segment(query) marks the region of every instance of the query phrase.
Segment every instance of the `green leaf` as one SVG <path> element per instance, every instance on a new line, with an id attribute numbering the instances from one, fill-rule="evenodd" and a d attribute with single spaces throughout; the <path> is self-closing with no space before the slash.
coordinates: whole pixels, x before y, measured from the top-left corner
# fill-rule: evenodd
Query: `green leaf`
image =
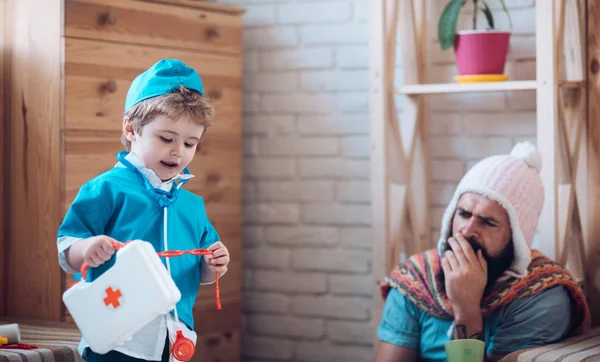
<path id="1" fill-rule="evenodd" d="M 490 29 L 494 29 L 494 21 L 492 13 L 490 9 L 487 4 L 488 3 L 483 2 L 484 7 L 481 10 L 484 14 L 489 25 Z"/>
<path id="2" fill-rule="evenodd" d="M 438 37 L 442 51 L 443 50 L 450 48 L 454 43 L 456 32 L 456 28 L 458 20 L 459 14 L 461 8 L 464 3 L 463 0 L 451 0 L 446 6 L 440 18 L 438 25 Z"/>
<path id="3" fill-rule="evenodd" d="M 504 11 L 507 15 L 509 22 L 509 26 L 512 30 L 512 22 L 510 14 L 508 9 L 506 5 L 504 0 L 499 0 L 500 3 Z"/>

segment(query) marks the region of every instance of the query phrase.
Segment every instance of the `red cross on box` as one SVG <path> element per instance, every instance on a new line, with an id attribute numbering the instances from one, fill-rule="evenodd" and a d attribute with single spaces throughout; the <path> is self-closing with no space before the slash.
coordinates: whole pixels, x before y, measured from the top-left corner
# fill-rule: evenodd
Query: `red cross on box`
<path id="1" fill-rule="evenodd" d="M 118 288 L 116 291 L 111 288 L 113 287 L 110 287 L 105 290 L 107 297 L 104 298 L 104 302 L 107 307 L 109 304 L 113 304 L 112 305 L 115 309 L 119 307 L 120 305 L 119 299 L 122 295 L 121 291 Z"/>

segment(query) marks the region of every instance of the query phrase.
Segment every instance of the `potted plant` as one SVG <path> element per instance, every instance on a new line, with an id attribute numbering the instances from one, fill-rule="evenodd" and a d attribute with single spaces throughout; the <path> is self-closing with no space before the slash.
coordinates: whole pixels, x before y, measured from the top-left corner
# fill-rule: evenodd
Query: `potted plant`
<path id="1" fill-rule="evenodd" d="M 441 48 L 443 51 L 453 46 L 460 76 L 456 80 L 463 81 L 478 81 L 505 80 L 509 77 L 504 75 L 504 71 L 510 36 L 510 32 L 496 30 L 493 14 L 485 0 L 450 0 L 444 9 L 438 24 L 438 36 Z M 457 25 L 461 9 L 469 3 L 473 6 L 472 30 L 456 32 Z M 488 29 L 477 29 L 477 16 L 480 10 L 483 13 L 488 25 Z M 509 23 L 512 29 L 512 23 L 509 12 L 504 0 L 498 0 L 508 17 Z"/>

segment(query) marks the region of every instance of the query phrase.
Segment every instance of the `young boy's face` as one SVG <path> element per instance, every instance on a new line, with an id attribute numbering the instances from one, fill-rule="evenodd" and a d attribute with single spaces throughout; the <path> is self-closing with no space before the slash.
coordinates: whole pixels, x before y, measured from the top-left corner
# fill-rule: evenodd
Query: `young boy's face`
<path id="1" fill-rule="evenodd" d="M 160 115 L 143 127 L 140 133 L 134 133 L 132 128 L 128 128 L 126 123 L 124 129 L 126 137 L 131 141 L 131 151 L 135 153 L 144 163 L 146 167 L 152 169 L 162 181 L 166 181 L 182 172 L 184 168 L 188 166 L 194 156 L 202 135 L 205 131 L 205 127 L 198 125 L 186 116 L 182 116 L 178 120 L 174 121 L 167 117 Z"/>

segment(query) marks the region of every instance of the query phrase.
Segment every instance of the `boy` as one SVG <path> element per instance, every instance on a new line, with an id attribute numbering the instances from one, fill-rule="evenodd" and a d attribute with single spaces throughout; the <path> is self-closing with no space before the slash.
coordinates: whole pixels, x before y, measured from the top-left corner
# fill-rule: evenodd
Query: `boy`
<path id="1" fill-rule="evenodd" d="M 188 254 L 167 260 L 163 259 L 182 295 L 174 313 L 156 318 L 125 343 L 104 355 L 93 352 L 83 337 L 78 350 L 87 361 L 171 361 L 170 346 L 175 340 L 175 333 L 178 328 L 195 343 L 192 309 L 200 284 L 214 283 L 217 272 L 221 276 L 225 273 L 230 259 L 228 250 L 219 240 L 219 236 L 207 217 L 202 198 L 180 188 L 192 177 L 186 168 L 192 160 L 206 130 L 213 122 L 213 108 L 205 98 L 201 79 L 194 69 L 177 60 L 163 59 L 135 78 L 126 96 L 122 140 L 127 151 L 121 151 L 117 156 L 119 161 L 114 168 L 94 178 L 83 185 L 68 211 L 58 231 L 59 263 L 66 272 L 77 273 L 84 261 L 90 265 L 88 280 L 93 281 L 115 263 L 113 242 L 138 239 L 150 242 L 157 251 L 208 248 L 214 254 L 203 257 Z"/>

